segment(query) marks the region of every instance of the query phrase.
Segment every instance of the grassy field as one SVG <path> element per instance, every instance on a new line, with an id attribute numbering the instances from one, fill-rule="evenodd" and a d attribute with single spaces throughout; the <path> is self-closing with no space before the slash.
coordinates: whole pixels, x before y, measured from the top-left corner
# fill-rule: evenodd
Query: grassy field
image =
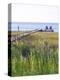
<path id="1" fill-rule="evenodd" d="M 57 74 L 58 72 L 58 33 L 54 32 L 35 32 L 37 33 L 33 33 L 28 36 L 25 37 L 20 40 L 18 40 L 14 42 L 12 42 L 11 47 L 11 70 L 12 68 L 11 73 L 12 71 L 11 75 L 14 76 L 22 76 L 31 75 L 35 75 L 50 74 Z M 9 68 L 10 70 L 10 67 Z"/>
<path id="2" fill-rule="evenodd" d="M 14 35 L 23 34 L 25 32 L 20 31 L 22 32 L 12 31 L 7 33 L 9 34 L 7 35 Z"/>
<path id="3" fill-rule="evenodd" d="M 26 32 L 20 31 L 12 31 L 7 33 L 9 34 L 7 35 L 13 35 L 24 34 Z"/>

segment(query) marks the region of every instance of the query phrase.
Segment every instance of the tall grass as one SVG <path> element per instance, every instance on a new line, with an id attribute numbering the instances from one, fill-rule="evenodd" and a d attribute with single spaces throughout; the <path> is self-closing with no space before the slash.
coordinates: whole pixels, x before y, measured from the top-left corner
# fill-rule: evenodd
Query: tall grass
<path id="1" fill-rule="evenodd" d="M 43 47 L 42 45 L 35 47 L 37 46 L 33 46 L 26 44 L 21 44 L 23 45 L 19 44 L 20 45 L 13 44 L 11 48 L 12 49 L 11 58 L 12 62 L 11 60 L 12 68 L 12 76 L 19 76 L 28 75 L 32 75 L 47 74 L 51 74 L 58 73 L 58 48 L 56 46 L 52 46 L 52 47 L 46 42 L 45 41 Z"/>

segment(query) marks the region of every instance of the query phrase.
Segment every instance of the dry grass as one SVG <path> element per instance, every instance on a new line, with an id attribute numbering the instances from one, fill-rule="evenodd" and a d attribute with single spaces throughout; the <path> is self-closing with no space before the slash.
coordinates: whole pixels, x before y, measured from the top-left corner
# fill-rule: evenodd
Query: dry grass
<path id="1" fill-rule="evenodd" d="M 25 32 L 20 31 L 22 32 L 12 31 L 14 32 L 9 33 L 11 32 L 8 32 L 8 35 L 14 35 L 23 34 Z"/>

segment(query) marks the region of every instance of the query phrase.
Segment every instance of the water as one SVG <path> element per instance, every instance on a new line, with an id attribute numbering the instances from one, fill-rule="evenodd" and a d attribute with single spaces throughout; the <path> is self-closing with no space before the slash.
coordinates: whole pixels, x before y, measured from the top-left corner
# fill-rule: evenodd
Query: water
<path id="1" fill-rule="evenodd" d="M 18 27 L 19 25 L 19 30 L 22 31 L 28 31 L 37 29 L 41 29 L 45 30 L 45 27 L 48 26 L 48 29 L 51 25 L 53 27 L 51 28 L 55 31 L 53 32 L 58 32 L 59 30 L 59 24 L 57 23 L 43 23 L 37 22 L 39 23 L 35 22 L 36 23 L 32 22 L 12 22 L 11 25 L 11 31 L 18 31 Z M 8 24 L 9 26 L 10 28 L 10 23 Z"/>

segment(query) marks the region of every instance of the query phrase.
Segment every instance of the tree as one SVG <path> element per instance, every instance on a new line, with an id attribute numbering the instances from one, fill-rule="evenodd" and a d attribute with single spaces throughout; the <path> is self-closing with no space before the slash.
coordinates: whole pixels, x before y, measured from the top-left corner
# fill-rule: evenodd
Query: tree
<path id="1" fill-rule="evenodd" d="M 48 29 L 48 26 L 46 26 L 46 29 Z"/>
<path id="2" fill-rule="evenodd" d="M 48 27 L 47 25 L 45 31 L 48 31 Z"/>
<path id="3" fill-rule="evenodd" d="M 51 31 L 52 30 L 52 26 L 50 26 Z"/>

